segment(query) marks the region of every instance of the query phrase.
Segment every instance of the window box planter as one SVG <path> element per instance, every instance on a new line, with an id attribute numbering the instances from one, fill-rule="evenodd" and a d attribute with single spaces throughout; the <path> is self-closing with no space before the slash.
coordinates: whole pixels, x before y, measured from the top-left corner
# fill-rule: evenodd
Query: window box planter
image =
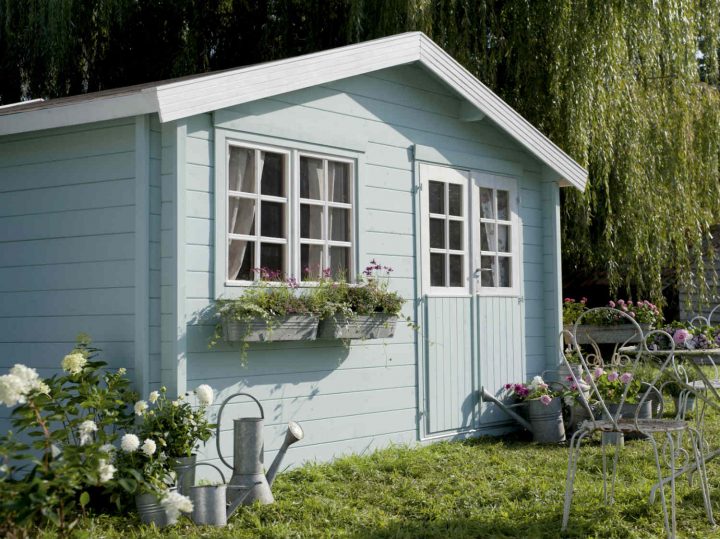
<path id="1" fill-rule="evenodd" d="M 640 342 L 640 335 L 637 334 L 635 325 L 629 324 L 621 324 L 619 325 L 608 325 L 604 326 L 596 325 L 581 325 L 577 327 L 576 339 L 578 344 L 589 344 L 593 343 L 600 344 L 633 343 Z M 646 334 L 651 328 L 649 324 L 640 324 L 643 334 Z M 571 344 L 571 338 L 568 333 L 564 333 L 565 344 Z M 569 332 L 573 331 L 574 325 L 565 325 L 564 329 Z"/>
<path id="2" fill-rule="evenodd" d="M 223 338 L 227 342 L 263 342 L 315 340 L 317 336 L 319 317 L 315 315 L 303 314 L 299 315 L 290 315 L 272 319 L 268 321 L 260 317 L 245 321 L 240 321 L 229 319 L 222 319 Z"/>
<path id="3" fill-rule="evenodd" d="M 318 330 L 318 339 L 377 339 L 393 337 L 398 317 L 395 315 L 383 313 L 376 313 L 369 315 L 358 315 L 349 317 L 342 315 L 334 315 L 321 321 Z"/>

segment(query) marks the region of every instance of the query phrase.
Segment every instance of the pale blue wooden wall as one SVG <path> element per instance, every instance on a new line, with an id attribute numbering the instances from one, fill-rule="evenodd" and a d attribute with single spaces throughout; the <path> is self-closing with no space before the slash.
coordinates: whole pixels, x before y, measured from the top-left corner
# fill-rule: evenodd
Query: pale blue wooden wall
<path id="1" fill-rule="evenodd" d="M 451 364 L 430 376 L 449 376 L 459 395 L 449 395 L 447 409 L 437 410 L 439 430 L 453 431 L 460 424 L 495 426 L 506 418 L 487 409 L 478 414 L 476 391 L 481 383 L 495 390 L 508 380 L 519 380 L 546 369 L 545 328 L 545 246 L 542 167 L 489 122 L 472 123 L 457 120 L 460 100 L 441 83 L 416 66 L 405 66 L 336 82 L 190 118 L 166 134 L 178 144 L 172 158 L 185 163 L 184 171 L 174 170 L 184 188 L 176 193 L 186 214 L 173 216 L 182 220 L 185 252 L 177 253 L 171 265 L 185 292 L 177 324 L 187 323 L 186 339 L 179 349 L 162 351 L 168 365 L 178 357 L 177 387 L 191 389 L 201 383 L 211 383 L 223 397 L 237 391 L 248 391 L 260 399 L 266 411 L 266 448 L 271 459 L 282 440 L 285 422 L 294 418 L 304 426 L 307 438 L 289 451 L 288 465 L 315 458 L 322 460 L 348 452 L 362 452 L 394 442 L 414 442 L 423 432 L 418 407 L 418 351 L 415 333 L 401 326 L 393 340 L 356 343 L 346 349 L 338 343 L 278 343 L 251 346 L 247 367 L 241 366 L 238 347 L 221 344 L 211 351 L 207 346 L 213 323 L 202 316 L 214 297 L 214 127 L 227 131 L 228 136 L 289 147 L 311 143 L 331 154 L 334 148 L 360 150 L 358 208 L 360 265 L 373 257 L 395 268 L 392 286 L 412 300 L 417 285 L 413 203 L 414 172 L 413 145 L 420 144 L 446 153 L 465 152 L 486 163 L 484 169 L 505 171 L 507 162 L 520 167 L 520 216 L 523 223 L 523 258 L 524 298 L 489 298 L 469 299 L 432 299 L 427 306 L 429 319 L 454 316 L 454 323 L 429 324 L 418 337 L 434 343 L 427 349 L 437 358 L 452 362 L 460 354 L 476 354 L 479 363 L 469 371 L 453 371 Z M 228 417 L 253 414 L 252 407 L 238 405 L 228 409 Z M 214 446 L 203 451 L 204 458 L 217 459 Z M 413 316 L 413 301 L 409 301 L 404 313 Z M 222 445 L 230 452 L 229 433 Z M 230 429 L 230 422 L 223 420 L 223 429 Z"/>

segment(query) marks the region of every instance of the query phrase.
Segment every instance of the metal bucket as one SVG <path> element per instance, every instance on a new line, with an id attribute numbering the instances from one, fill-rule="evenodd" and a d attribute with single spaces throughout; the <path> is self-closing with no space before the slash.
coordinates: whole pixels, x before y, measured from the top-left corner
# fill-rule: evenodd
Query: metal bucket
<path id="1" fill-rule="evenodd" d="M 530 424 L 532 425 L 533 441 L 543 444 L 561 443 L 566 440 L 562 414 L 562 400 L 558 397 L 554 397 L 548 405 L 543 404 L 539 399 L 528 400 L 528 413 Z"/>
<path id="2" fill-rule="evenodd" d="M 179 457 L 174 459 L 175 461 L 174 469 L 177 479 L 177 491 L 181 494 L 186 496 L 190 493 L 190 488 L 194 486 L 195 482 L 195 470 L 197 455 L 192 455 L 189 457 Z"/>
<path id="3" fill-rule="evenodd" d="M 167 513 L 161 504 L 159 498 L 153 493 L 137 494 L 135 500 L 137 510 L 142 522 L 146 524 L 153 524 L 159 527 L 163 527 L 177 523 L 177 519 L 170 519 Z"/>
<path id="4" fill-rule="evenodd" d="M 192 486 L 189 491 L 189 496 L 193 503 L 193 509 L 191 517 L 194 523 L 201 525 L 223 526 L 227 525 L 227 487 L 223 473 L 217 466 L 209 463 L 200 463 L 196 466 L 209 466 L 217 470 L 223 481 L 223 485 L 208 485 Z"/>

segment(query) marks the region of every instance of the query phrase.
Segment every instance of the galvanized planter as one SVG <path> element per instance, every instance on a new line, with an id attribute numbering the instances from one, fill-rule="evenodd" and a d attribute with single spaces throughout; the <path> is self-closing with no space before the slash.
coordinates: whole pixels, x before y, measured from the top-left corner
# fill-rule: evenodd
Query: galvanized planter
<path id="1" fill-rule="evenodd" d="M 177 482 L 177 490 L 180 494 L 188 496 L 190 489 L 195 483 L 195 469 L 197 456 L 194 454 L 189 457 L 176 457 L 175 460 L 174 470 L 176 474 Z"/>
<path id="2" fill-rule="evenodd" d="M 576 339 L 578 344 L 589 344 L 593 343 L 602 344 L 629 343 L 636 343 L 640 341 L 641 336 L 637 333 L 635 325 L 631 324 L 613 325 L 602 326 L 594 325 L 579 325 L 577 328 Z M 650 330 L 650 324 L 640 324 L 644 336 Z M 565 325 L 564 328 L 567 332 L 573 332 L 575 325 Z M 565 344 L 571 344 L 571 339 L 568 333 L 564 333 Z"/>
<path id="3" fill-rule="evenodd" d="M 560 397 L 554 397 L 548 405 L 543 404 L 539 399 L 534 399 L 527 401 L 527 408 L 529 421 L 532 426 L 533 441 L 539 443 L 544 444 L 563 443 L 566 439 L 562 413 L 562 401 Z"/>
<path id="4" fill-rule="evenodd" d="M 333 316 L 321 321 L 318 330 L 318 339 L 377 339 L 393 337 L 398 317 L 394 315 L 383 313 L 375 313 L 370 315 L 358 315 L 349 317 L 342 315 Z"/>
<path id="5" fill-rule="evenodd" d="M 154 493 L 136 494 L 135 501 L 137 510 L 142 522 L 146 524 L 154 524 L 158 527 L 163 527 L 177 523 L 177 519 L 171 519 L 161 504 L 159 499 Z"/>
<path id="6" fill-rule="evenodd" d="M 222 323 L 224 340 L 228 342 L 261 342 L 315 340 L 317 335 L 319 316 L 303 314 L 301 315 L 290 315 L 273 319 L 268 323 L 264 318 L 258 318 L 248 321 L 242 321 L 223 319 Z"/>

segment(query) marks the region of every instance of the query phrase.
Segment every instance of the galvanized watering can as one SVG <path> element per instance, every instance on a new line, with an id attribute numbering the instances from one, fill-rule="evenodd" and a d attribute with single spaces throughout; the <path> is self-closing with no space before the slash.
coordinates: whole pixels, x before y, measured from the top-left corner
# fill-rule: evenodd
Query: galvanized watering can
<path id="1" fill-rule="evenodd" d="M 248 393 L 236 393 L 225 399 L 220 407 L 217 419 L 216 441 L 218 456 L 225 465 L 232 469 L 233 473 L 227 488 L 227 499 L 230 505 L 228 515 L 232 513 L 240 504 L 249 505 L 256 501 L 266 504 L 274 503 L 271 486 L 287 450 L 290 445 L 302 439 L 304 434 L 300 425 L 293 421 L 289 422 L 285 439 L 266 476 L 264 472 L 264 441 L 263 437 L 264 411 L 259 401 Z M 260 417 L 233 419 L 233 463 L 231 466 L 221 453 L 220 440 L 221 416 L 225 407 L 230 400 L 239 396 L 247 396 L 256 403 L 260 411 Z"/>

